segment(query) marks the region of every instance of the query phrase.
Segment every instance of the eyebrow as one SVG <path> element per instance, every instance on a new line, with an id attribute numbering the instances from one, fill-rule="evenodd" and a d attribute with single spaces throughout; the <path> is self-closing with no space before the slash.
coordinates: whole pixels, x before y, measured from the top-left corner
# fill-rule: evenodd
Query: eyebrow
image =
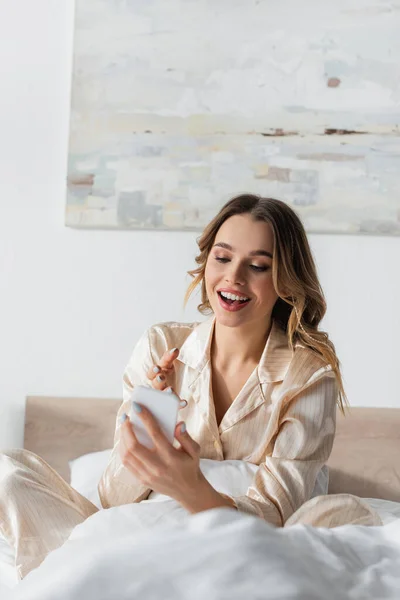
<path id="1" fill-rule="evenodd" d="M 261 249 L 250 252 L 250 256 L 265 256 L 270 258 L 273 259 L 273 255 L 269 252 L 265 250 Z M 230 245 L 224 242 L 220 242 L 213 245 L 219 247 L 220 247 L 230 251 L 234 251 L 234 248 Z"/>

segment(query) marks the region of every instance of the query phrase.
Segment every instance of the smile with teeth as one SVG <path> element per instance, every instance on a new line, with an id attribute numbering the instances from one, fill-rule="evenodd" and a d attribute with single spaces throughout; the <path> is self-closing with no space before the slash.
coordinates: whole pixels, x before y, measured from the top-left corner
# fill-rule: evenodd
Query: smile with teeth
<path id="1" fill-rule="evenodd" d="M 224 300 L 229 302 L 229 303 L 237 301 L 240 302 L 245 302 L 249 301 L 249 297 L 240 296 L 230 293 L 221 291 L 217 293 L 224 299 Z"/>

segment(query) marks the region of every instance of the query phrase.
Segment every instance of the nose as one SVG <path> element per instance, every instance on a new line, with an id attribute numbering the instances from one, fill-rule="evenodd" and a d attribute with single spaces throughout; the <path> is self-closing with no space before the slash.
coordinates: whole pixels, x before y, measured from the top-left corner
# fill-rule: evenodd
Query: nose
<path id="1" fill-rule="evenodd" d="M 225 280 L 227 284 L 234 285 L 244 285 L 245 281 L 243 269 L 240 264 L 233 261 L 231 261 L 227 270 L 225 274 Z"/>

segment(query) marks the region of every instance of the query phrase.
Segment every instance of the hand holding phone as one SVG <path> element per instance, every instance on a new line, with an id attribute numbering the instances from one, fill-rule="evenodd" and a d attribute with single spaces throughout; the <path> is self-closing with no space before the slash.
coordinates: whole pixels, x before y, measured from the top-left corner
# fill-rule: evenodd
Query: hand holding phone
<path id="1" fill-rule="evenodd" d="M 158 423 L 165 436 L 172 445 L 174 439 L 175 429 L 177 422 L 179 406 L 179 398 L 173 393 L 167 393 L 151 388 L 142 386 L 138 386 L 133 389 L 131 400 L 130 413 L 129 415 L 133 430 L 136 437 L 140 444 L 150 449 L 154 448 L 154 444 L 138 413 L 134 409 L 132 403 L 135 402 L 142 405 L 150 411 Z"/>

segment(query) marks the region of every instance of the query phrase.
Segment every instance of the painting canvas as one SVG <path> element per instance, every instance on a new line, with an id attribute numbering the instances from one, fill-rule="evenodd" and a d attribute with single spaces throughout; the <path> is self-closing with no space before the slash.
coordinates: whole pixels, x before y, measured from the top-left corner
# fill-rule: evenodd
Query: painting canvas
<path id="1" fill-rule="evenodd" d="M 66 216 L 66 225 L 80 228 L 201 230 L 230 196 L 245 192 L 280 198 L 296 208 L 309 232 L 400 234 L 400 3 L 375 0 L 322 0 L 305 4 L 290 0 L 77 0 L 74 45 L 74 64 Z"/>

